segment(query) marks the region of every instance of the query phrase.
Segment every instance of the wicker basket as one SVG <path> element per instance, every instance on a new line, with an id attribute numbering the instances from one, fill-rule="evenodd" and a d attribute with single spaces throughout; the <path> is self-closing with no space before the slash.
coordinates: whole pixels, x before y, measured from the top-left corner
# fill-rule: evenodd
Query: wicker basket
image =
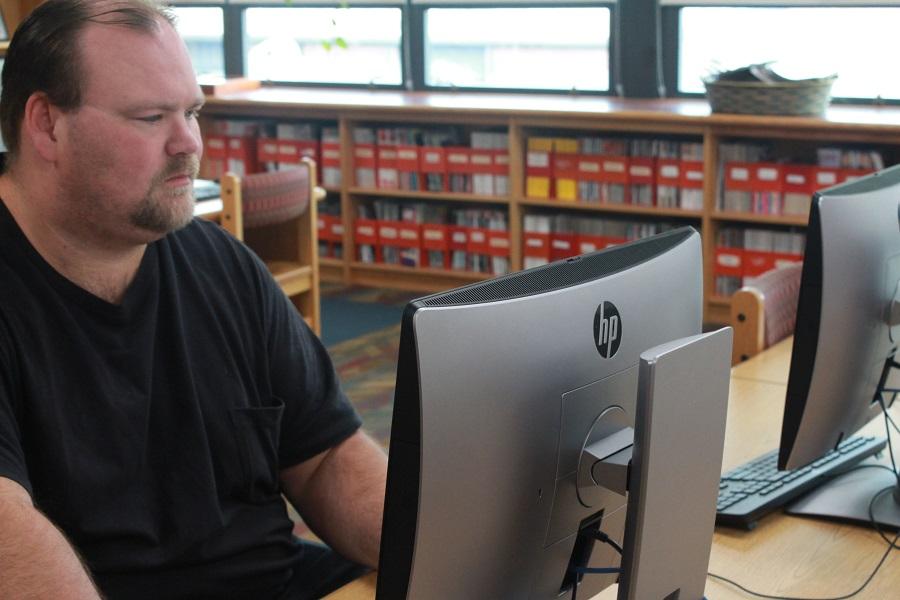
<path id="1" fill-rule="evenodd" d="M 775 115 L 823 115 L 829 102 L 831 87 L 837 76 L 823 78 L 774 83 L 758 82 L 717 81 L 709 80 L 704 81 L 712 111 L 718 113 L 758 114 Z"/>

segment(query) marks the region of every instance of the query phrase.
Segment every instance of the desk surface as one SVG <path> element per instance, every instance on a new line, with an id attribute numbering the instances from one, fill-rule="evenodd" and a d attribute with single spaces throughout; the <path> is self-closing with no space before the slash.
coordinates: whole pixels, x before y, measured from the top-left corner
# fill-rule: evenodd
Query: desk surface
<path id="1" fill-rule="evenodd" d="M 767 350 L 736 366 L 732 370 L 732 379 L 739 379 L 759 381 L 787 385 L 793 342 L 792 336 L 779 342 Z"/>
<path id="2" fill-rule="evenodd" d="M 886 550 L 886 543 L 871 529 L 790 516 L 777 512 L 762 519 L 755 530 L 749 532 L 718 527 L 714 536 L 709 568 L 711 572 L 734 580 L 754 591 L 767 594 L 816 598 L 840 596 L 856 590 L 868 577 Z M 732 370 L 723 471 L 778 446 L 784 398 L 791 348 L 790 338 Z M 900 553 L 895 551 L 887 559 L 871 583 L 854 599 L 883 600 L 900 596 Z M 374 598 L 375 574 L 351 583 L 330 596 L 329 600 L 370 600 Z M 749 595 L 709 578 L 705 594 L 711 600 L 747 599 Z M 864 431 L 884 436 L 884 424 L 876 419 Z M 595 600 L 612 600 L 617 596 L 614 586 L 595 596 Z"/>
<path id="3" fill-rule="evenodd" d="M 193 213 L 195 217 L 200 217 L 210 219 L 217 219 L 222 211 L 222 200 L 218 198 L 197 201 L 195 204 Z"/>

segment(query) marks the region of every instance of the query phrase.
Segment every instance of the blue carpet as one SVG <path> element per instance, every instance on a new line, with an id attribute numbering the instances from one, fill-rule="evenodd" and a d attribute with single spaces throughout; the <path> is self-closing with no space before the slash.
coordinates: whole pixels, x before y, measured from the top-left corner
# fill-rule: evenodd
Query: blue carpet
<path id="1" fill-rule="evenodd" d="M 340 296 L 322 296 L 321 301 L 322 333 L 321 337 L 326 347 L 382 329 L 400 323 L 404 307 L 402 304 L 386 304 L 378 302 L 361 302 L 349 300 Z"/>

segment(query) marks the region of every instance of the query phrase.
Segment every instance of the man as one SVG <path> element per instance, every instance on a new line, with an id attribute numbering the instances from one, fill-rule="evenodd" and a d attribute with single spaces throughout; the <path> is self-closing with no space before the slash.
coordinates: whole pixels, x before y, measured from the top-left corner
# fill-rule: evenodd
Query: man
<path id="1" fill-rule="evenodd" d="M 359 419 L 342 394 L 326 352 L 256 258 L 214 224 L 192 219 L 192 184 L 202 146 L 196 116 L 203 102 L 186 50 L 165 11 L 148 0 L 48 0 L 21 25 L 11 42 L 3 72 L 0 126 L 9 151 L 0 181 L 0 598 L 317 598 L 377 563 L 386 468 L 385 454 L 359 431 Z M 282 493 L 337 553 L 293 539 Z"/>

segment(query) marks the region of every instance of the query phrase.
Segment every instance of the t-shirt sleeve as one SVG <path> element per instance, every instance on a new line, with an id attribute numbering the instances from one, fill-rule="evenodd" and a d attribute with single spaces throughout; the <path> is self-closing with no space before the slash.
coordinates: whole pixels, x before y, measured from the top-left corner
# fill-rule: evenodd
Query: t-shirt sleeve
<path id="1" fill-rule="evenodd" d="M 307 325 L 291 302 L 273 280 L 265 289 L 267 312 L 267 349 L 269 356 L 270 379 L 274 395 L 283 401 L 285 405 L 282 421 L 279 449 L 279 461 L 281 469 L 297 464 L 338 444 L 353 434 L 361 426 L 361 420 L 343 392 L 334 366 L 323 344 Z"/>
<path id="2" fill-rule="evenodd" d="M 0 320 L 0 477 L 4 477 L 15 481 L 24 487 L 29 493 L 34 493 L 28 476 L 18 417 L 17 404 L 15 394 L 15 364 L 14 355 L 11 348 L 11 339 L 8 330 Z"/>

